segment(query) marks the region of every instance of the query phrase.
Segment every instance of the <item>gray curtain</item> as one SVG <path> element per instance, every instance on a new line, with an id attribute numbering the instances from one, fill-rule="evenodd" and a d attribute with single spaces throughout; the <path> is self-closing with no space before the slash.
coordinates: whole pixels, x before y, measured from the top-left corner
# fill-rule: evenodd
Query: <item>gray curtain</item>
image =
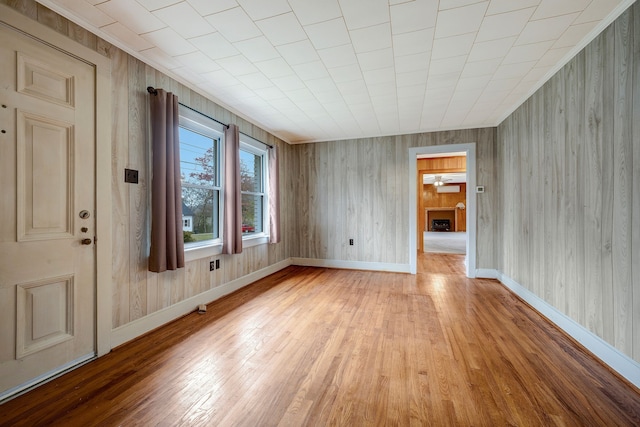
<path id="1" fill-rule="evenodd" d="M 157 94 L 150 97 L 152 137 L 153 173 L 152 183 L 151 238 L 149 262 L 149 270 L 153 272 L 162 272 L 168 270 L 174 270 L 184 267 L 184 249 L 182 225 L 182 217 L 179 142 L 179 121 L 178 100 L 177 96 L 157 88 Z"/>
<path id="2" fill-rule="evenodd" d="M 240 144 L 238 127 L 234 124 L 230 124 L 225 131 L 224 152 L 224 217 L 222 253 L 227 254 L 236 254 L 242 252 L 242 213 L 240 163 L 239 148 Z"/>
<path id="3" fill-rule="evenodd" d="M 280 242 L 280 219 L 279 196 L 279 173 L 277 151 L 277 147 L 274 145 L 269 151 L 268 165 L 269 177 L 269 191 L 268 195 L 269 207 L 269 224 L 270 228 L 269 233 L 269 243 L 273 244 Z"/>

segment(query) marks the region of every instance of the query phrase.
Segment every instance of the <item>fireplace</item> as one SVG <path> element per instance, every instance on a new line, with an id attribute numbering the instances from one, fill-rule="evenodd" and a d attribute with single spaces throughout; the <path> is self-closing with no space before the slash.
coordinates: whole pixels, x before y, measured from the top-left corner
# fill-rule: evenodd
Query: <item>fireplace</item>
<path id="1" fill-rule="evenodd" d="M 451 223 L 449 219 L 432 219 L 431 225 L 431 229 L 434 231 L 451 231 Z"/>

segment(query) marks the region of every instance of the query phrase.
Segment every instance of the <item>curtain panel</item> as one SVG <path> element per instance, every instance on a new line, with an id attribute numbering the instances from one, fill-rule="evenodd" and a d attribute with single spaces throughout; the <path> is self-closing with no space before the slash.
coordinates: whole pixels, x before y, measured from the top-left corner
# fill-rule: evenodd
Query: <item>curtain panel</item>
<path id="1" fill-rule="evenodd" d="M 278 162 L 277 147 L 274 145 L 269 151 L 268 165 L 269 177 L 269 191 L 268 195 L 269 207 L 269 243 L 274 244 L 280 242 L 280 214 L 279 191 L 279 169 Z"/>
<path id="2" fill-rule="evenodd" d="M 182 205 L 180 163 L 178 97 L 159 88 L 156 95 L 151 95 L 150 100 L 152 139 L 152 174 L 151 239 L 149 261 L 149 271 L 158 272 L 173 270 L 184 267 L 184 249 L 182 225 Z"/>
<path id="3" fill-rule="evenodd" d="M 242 208 L 241 189 L 240 166 L 240 158 L 239 151 L 240 147 L 239 130 L 238 126 L 230 123 L 225 131 L 224 154 L 224 211 L 223 240 L 222 253 L 227 254 L 237 254 L 242 252 Z"/>

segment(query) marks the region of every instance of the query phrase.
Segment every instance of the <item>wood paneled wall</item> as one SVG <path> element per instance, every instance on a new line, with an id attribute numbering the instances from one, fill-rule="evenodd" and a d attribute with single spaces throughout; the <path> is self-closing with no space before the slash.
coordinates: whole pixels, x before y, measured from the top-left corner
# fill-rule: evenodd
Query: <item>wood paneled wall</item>
<path id="1" fill-rule="evenodd" d="M 110 161 L 112 165 L 112 188 L 113 298 L 112 327 L 116 328 L 205 291 L 294 256 L 293 243 L 295 219 L 292 178 L 292 162 L 296 161 L 292 147 L 280 140 L 113 46 L 32 0 L 0 0 L 3 3 L 31 18 L 110 58 L 112 62 L 112 158 L 97 161 Z M 227 255 L 190 261 L 183 270 L 158 274 L 147 271 L 150 223 L 149 218 L 150 195 L 149 186 L 151 182 L 147 86 L 162 88 L 177 94 L 181 102 L 222 121 L 236 123 L 242 132 L 262 141 L 278 146 L 280 167 L 282 243 L 274 245 L 262 245 L 244 249 L 242 254 L 231 256 Z M 135 185 L 122 182 L 124 167 L 139 170 L 139 184 Z M 209 261 L 216 258 L 221 259 L 221 269 L 209 272 Z"/>
<path id="2" fill-rule="evenodd" d="M 475 129 L 327 142 L 294 146 L 296 157 L 295 188 L 298 210 L 297 225 L 299 245 L 298 256 L 310 258 L 408 264 L 409 260 L 409 180 L 416 177 L 409 177 L 408 148 L 413 147 L 477 142 L 477 183 L 486 186 L 486 192 L 478 195 L 477 238 L 477 268 L 494 268 L 496 258 L 500 253 L 495 244 L 498 192 L 497 194 L 495 128 Z M 348 246 L 348 238 L 354 238 L 355 246 Z"/>
<path id="3" fill-rule="evenodd" d="M 503 247 L 501 268 L 504 273 L 636 361 L 640 360 L 640 4 L 636 3 L 610 26 L 499 126 L 498 141 L 502 189 L 500 221 L 503 225 L 502 235 Z"/>

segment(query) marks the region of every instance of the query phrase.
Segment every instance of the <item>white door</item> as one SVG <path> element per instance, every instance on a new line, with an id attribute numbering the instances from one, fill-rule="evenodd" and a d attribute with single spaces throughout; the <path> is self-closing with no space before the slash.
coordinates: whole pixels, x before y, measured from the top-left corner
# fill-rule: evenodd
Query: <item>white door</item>
<path id="1" fill-rule="evenodd" d="M 95 68 L 90 65 L 8 28 L 0 25 L 0 315 L 0 399 L 94 356 L 95 352 L 96 269 L 94 240 L 95 230 Z"/>

